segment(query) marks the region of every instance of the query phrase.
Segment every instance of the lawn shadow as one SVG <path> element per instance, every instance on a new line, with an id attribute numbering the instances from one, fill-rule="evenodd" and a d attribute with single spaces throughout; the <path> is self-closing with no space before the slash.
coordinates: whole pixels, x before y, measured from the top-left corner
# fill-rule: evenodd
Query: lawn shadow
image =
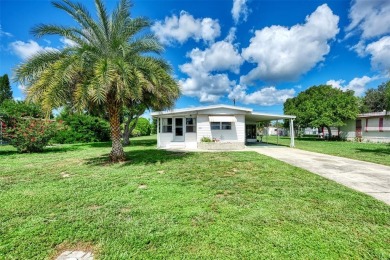
<path id="1" fill-rule="evenodd" d="M 130 145 L 127 145 L 131 147 L 132 146 L 147 146 L 145 147 L 156 146 L 157 144 L 157 140 L 155 139 L 131 139 L 130 141 Z"/>
<path id="2" fill-rule="evenodd" d="M 78 150 L 82 149 L 78 147 L 73 145 L 71 146 L 63 146 L 59 145 L 57 146 L 49 146 L 44 148 L 43 151 L 39 152 L 24 153 L 20 153 L 16 150 L 0 150 L 0 156 L 2 155 L 6 155 L 25 154 L 38 154 L 57 153 L 69 152 L 72 151 Z"/>
<path id="3" fill-rule="evenodd" d="M 192 153 L 186 152 L 176 152 L 163 150 L 153 149 L 137 149 L 125 152 L 126 156 L 126 161 L 120 163 L 120 166 L 139 165 L 162 164 L 169 161 L 178 160 L 182 159 L 184 157 L 192 156 Z M 104 154 L 104 155 L 97 157 L 90 158 L 85 160 L 87 165 L 100 166 L 115 165 L 109 161 L 109 154 Z"/>
<path id="4" fill-rule="evenodd" d="M 147 140 L 149 139 L 131 139 L 129 145 L 123 147 L 143 146 L 144 147 L 156 146 L 157 142 L 155 139 Z M 92 142 L 88 143 L 84 143 L 74 144 L 74 146 L 87 146 L 95 148 L 107 148 L 112 146 L 112 143 L 110 142 Z"/>
<path id="5" fill-rule="evenodd" d="M 360 148 L 356 148 L 357 151 L 363 153 L 374 153 L 372 154 L 383 156 L 390 155 L 390 146 L 387 147 L 389 148 L 380 148 L 370 149 Z"/>
<path id="6" fill-rule="evenodd" d="M 18 152 L 17 151 L 5 150 L 0 150 L 0 156 L 5 155 L 9 155 L 18 154 Z"/>

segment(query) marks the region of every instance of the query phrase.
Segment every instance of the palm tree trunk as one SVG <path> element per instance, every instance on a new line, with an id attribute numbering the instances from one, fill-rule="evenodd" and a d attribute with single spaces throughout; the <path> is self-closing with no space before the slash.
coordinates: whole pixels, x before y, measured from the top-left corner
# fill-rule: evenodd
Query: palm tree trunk
<path id="1" fill-rule="evenodd" d="M 112 148 L 110 155 L 110 158 L 111 162 L 116 162 L 123 161 L 125 160 L 125 156 L 121 141 L 120 120 L 120 110 L 121 106 L 115 102 L 109 102 L 109 105 L 110 104 L 108 108 L 110 125 L 111 130 Z"/>

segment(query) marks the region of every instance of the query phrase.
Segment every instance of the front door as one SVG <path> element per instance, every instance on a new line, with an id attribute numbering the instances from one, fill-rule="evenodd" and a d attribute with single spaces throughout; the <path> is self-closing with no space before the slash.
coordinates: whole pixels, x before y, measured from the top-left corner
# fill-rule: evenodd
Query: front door
<path id="1" fill-rule="evenodd" d="M 174 137 L 174 141 L 184 141 L 184 119 L 182 118 L 175 118 L 175 122 Z"/>

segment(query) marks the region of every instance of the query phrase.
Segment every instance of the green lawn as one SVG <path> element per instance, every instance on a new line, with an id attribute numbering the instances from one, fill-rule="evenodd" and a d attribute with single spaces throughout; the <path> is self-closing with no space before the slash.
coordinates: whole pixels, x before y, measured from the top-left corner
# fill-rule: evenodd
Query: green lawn
<path id="1" fill-rule="evenodd" d="M 255 258 L 278 259 L 282 258 L 299 259 L 355 259 L 359 258 L 390 259 L 390 207 L 366 195 L 356 192 L 303 170 L 252 152 L 198 153 L 178 153 L 156 150 L 154 138 L 136 138 L 132 146 L 125 149 L 130 161 L 125 163 L 113 165 L 106 162 L 110 148 L 108 143 L 55 146 L 40 154 L 17 154 L 10 146 L 0 147 L 0 259 L 37 259 L 52 258 L 62 250 L 70 248 L 91 249 L 101 259 L 154 259 L 175 258 L 234 259 Z"/>
<path id="2" fill-rule="evenodd" d="M 360 143 L 356 142 L 336 141 L 318 140 L 315 138 L 306 137 L 302 138 L 295 138 L 295 147 L 304 150 L 321 153 L 344 157 L 353 159 L 366 161 L 390 166 L 390 144 L 382 143 Z M 281 145 L 290 146 L 290 137 L 279 137 L 279 144 Z M 277 144 L 277 136 L 269 136 L 263 138 L 264 143 L 268 138 L 268 143 Z"/>

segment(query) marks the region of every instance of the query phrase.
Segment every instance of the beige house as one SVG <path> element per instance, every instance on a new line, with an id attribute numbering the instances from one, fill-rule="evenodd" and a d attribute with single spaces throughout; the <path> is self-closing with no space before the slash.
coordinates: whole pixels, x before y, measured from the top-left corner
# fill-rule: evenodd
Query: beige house
<path id="1" fill-rule="evenodd" d="M 289 119 L 291 128 L 293 125 L 293 120 L 296 116 L 286 115 L 268 114 L 255 112 L 249 108 L 224 105 L 215 105 L 213 106 L 197 107 L 167 111 L 151 112 L 152 117 L 157 119 L 158 130 L 157 133 L 157 144 L 158 148 L 178 148 L 195 149 L 200 148 L 205 149 L 206 144 L 201 139 L 208 138 L 213 140 L 212 149 L 240 149 L 244 148 L 246 143 L 257 142 L 256 133 L 256 122 L 267 121 L 282 119 Z M 294 137 L 292 134 L 290 146 L 294 147 Z"/>
<path id="2" fill-rule="evenodd" d="M 371 113 L 359 114 L 356 120 L 348 120 L 346 125 L 340 128 L 340 136 L 349 140 L 353 140 L 369 142 L 390 142 L 390 114 L 385 111 L 381 112 L 377 112 Z"/>

